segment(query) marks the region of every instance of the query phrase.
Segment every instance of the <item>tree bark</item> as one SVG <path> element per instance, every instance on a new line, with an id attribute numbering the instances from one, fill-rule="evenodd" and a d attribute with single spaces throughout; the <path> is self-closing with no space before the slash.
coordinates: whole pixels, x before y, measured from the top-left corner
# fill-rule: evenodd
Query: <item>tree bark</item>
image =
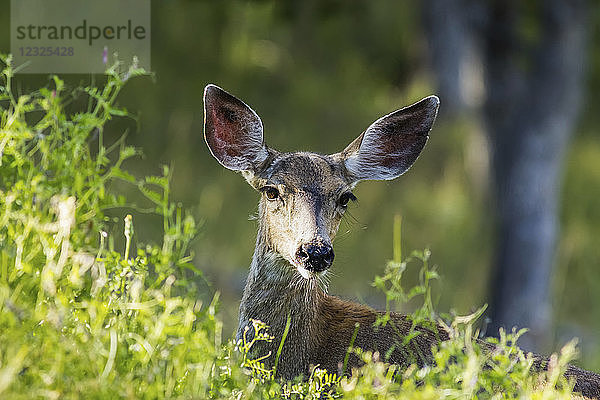
<path id="1" fill-rule="evenodd" d="M 466 106 L 461 85 L 462 81 L 461 68 L 468 50 L 467 45 L 469 37 L 468 32 L 469 27 L 467 22 L 468 14 L 464 12 L 464 0 L 427 0 L 423 3 L 425 31 L 428 39 L 430 62 L 435 72 L 435 78 L 437 82 L 437 90 L 443 106 L 439 112 L 443 115 L 454 115 L 462 113 Z"/>
<path id="2" fill-rule="evenodd" d="M 497 209 L 498 239 L 494 270 L 491 283 L 490 334 L 495 334 L 499 328 L 526 327 L 531 331 L 520 342 L 525 349 L 539 349 L 549 343 L 551 323 L 550 285 L 553 267 L 558 226 L 558 200 L 563 160 L 576 120 L 582 94 L 582 84 L 584 76 L 586 3 L 580 0 L 544 0 L 537 4 L 535 21 L 539 23 L 538 39 L 532 47 L 519 33 L 520 2 L 513 0 L 492 0 L 483 3 L 454 0 L 428 0 L 425 13 L 433 65 L 437 73 L 440 93 L 450 98 L 443 105 L 458 99 L 458 105 L 463 104 L 459 91 L 447 81 L 456 81 L 468 35 L 481 46 L 486 95 L 483 114 L 491 145 L 493 184 Z"/>
<path id="3" fill-rule="evenodd" d="M 585 5 L 583 1 L 563 0 L 546 0 L 540 3 L 540 42 L 533 51 L 523 52 L 523 40 L 517 36 L 515 2 L 497 0 L 491 4 L 485 39 L 484 61 L 488 94 L 484 110 L 487 128 L 492 144 L 492 161 L 499 225 L 497 255 L 492 287 L 490 315 L 494 331 L 502 326 L 509 329 L 514 326 L 530 328 L 530 333 L 520 342 L 524 348 L 533 349 L 549 345 L 551 322 L 550 284 L 553 270 L 558 223 L 558 200 L 564 155 L 574 128 L 582 94 L 585 48 Z"/>

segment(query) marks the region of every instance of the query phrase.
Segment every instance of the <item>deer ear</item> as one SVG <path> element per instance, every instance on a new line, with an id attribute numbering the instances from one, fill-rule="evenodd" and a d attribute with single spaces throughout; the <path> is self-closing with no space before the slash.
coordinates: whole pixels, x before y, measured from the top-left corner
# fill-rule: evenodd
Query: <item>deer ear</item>
<path id="1" fill-rule="evenodd" d="M 226 168 L 237 171 L 252 171 L 259 167 L 267 158 L 269 153 L 263 139 L 263 127 L 261 119 L 250 107 L 240 100 L 217 86 L 210 84 L 204 89 L 204 138 L 213 156 Z"/>
<path id="2" fill-rule="evenodd" d="M 439 99 L 435 96 L 429 96 L 414 104 L 391 113 L 377 120 L 363 133 L 350 144 L 340 155 L 350 176 L 355 182 L 361 180 L 387 180 L 396 178 L 408 170 L 416 160 L 424 146 L 436 117 L 439 104 Z"/>

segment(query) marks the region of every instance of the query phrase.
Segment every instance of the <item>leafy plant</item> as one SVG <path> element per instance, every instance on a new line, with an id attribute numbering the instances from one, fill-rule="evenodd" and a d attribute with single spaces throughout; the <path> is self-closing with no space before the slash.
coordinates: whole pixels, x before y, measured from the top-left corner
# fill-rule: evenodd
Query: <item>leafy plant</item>
<path id="1" fill-rule="evenodd" d="M 4 398 L 111 398 L 115 397 L 132 398 L 176 397 L 184 394 L 203 397 L 209 393 L 215 360 L 220 354 L 220 322 L 216 317 L 216 304 L 201 305 L 193 284 L 182 271 L 191 268 L 189 246 L 197 231 L 196 221 L 169 201 L 169 170 L 165 167 L 162 175 L 138 180 L 121 168 L 123 161 L 140 153 L 121 140 L 108 146 L 103 141 L 105 125 L 113 118 L 129 117 L 128 112 L 116 105 L 117 95 L 128 80 L 146 73 L 134 65 L 128 68 L 118 63 L 107 71 L 107 83 L 102 87 L 79 87 L 69 92 L 59 77 L 53 77 L 51 87 L 17 97 L 11 90 L 13 75 L 10 56 L 3 56 L 2 86 L 0 90 L 0 332 L 0 395 Z M 118 180 L 137 186 L 162 217 L 164 233 L 162 243 L 134 246 L 133 218 L 127 214 L 124 225 L 125 247 L 123 254 L 114 250 L 116 238 L 107 233 L 111 221 L 105 210 L 125 207 L 128 201 L 111 187 Z M 85 105 L 83 110 L 66 111 L 67 106 L 75 102 Z M 179 295 L 184 287 L 187 295 Z"/>
<path id="2" fill-rule="evenodd" d="M 353 348 L 366 364 L 344 378 L 317 367 L 306 381 L 282 382 L 261 363 L 261 356 L 250 358 L 249 351 L 258 340 L 286 340 L 272 337 L 263 323 L 253 322 L 254 333 L 236 344 L 222 339 L 222 325 L 217 312 L 218 297 L 203 305 L 196 283 L 202 274 L 192 263 L 191 244 L 199 227 L 194 218 L 171 201 L 169 186 L 170 170 L 164 166 L 162 175 L 138 179 L 123 168 L 124 161 L 141 153 L 120 140 L 109 145 L 104 140 L 104 131 L 113 118 L 130 118 L 128 111 L 116 105 L 117 96 L 128 80 L 146 73 L 134 66 L 126 68 L 119 62 L 108 70 L 106 83 L 102 87 L 88 86 L 69 90 L 60 78 L 53 77 L 49 86 L 30 93 L 16 95 L 12 89 L 13 73 L 10 56 L 1 56 L 3 67 L 0 77 L 0 397 L 13 399 L 214 398 L 242 399 L 391 398 L 569 398 L 571 386 L 559 377 L 575 351 L 572 343 L 565 347 L 561 355 L 552 357 L 548 374 L 530 375 L 532 360 L 514 344 L 521 332 L 501 333 L 495 353 L 483 352 L 480 343 L 473 338 L 473 316 L 455 318 L 447 325 L 451 338 L 434 351 L 436 364 L 421 368 L 412 365 L 404 371 L 384 363 L 376 355 Z M 387 307 L 422 296 L 424 305 L 411 317 L 419 323 L 434 318 L 430 281 L 438 276 L 428 265 L 429 252 L 415 253 L 407 260 L 402 260 L 397 237 L 394 259 L 374 284 L 385 293 Z M 153 212 L 161 217 L 163 234 L 160 243 L 142 243 L 143 232 L 134 232 L 136 210 L 115 183 L 129 184 L 147 199 Z M 402 289 L 402 272 L 415 262 L 421 263 L 421 283 L 413 289 Z M 108 209 L 121 215 L 116 223 L 108 214 Z M 118 221 L 122 234 L 111 229 Z"/>

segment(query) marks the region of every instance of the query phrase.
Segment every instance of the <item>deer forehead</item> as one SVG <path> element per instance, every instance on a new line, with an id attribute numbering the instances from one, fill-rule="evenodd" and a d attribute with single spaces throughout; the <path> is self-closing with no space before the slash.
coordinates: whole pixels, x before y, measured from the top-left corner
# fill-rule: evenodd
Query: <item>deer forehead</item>
<path id="1" fill-rule="evenodd" d="M 332 157 L 314 153 L 302 152 L 286 153 L 276 158 L 266 170 L 260 176 L 265 184 L 280 185 L 284 186 L 288 193 L 298 193 L 300 192 L 323 196 L 327 196 L 335 194 L 342 190 L 350 188 L 350 181 L 345 175 L 345 170 L 342 164 L 336 161 Z"/>

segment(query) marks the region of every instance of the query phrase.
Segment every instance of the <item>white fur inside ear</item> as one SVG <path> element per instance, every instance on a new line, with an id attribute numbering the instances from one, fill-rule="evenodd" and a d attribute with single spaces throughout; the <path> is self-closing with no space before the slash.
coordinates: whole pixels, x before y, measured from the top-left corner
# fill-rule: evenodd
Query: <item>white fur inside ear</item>
<path id="1" fill-rule="evenodd" d="M 359 180 L 367 179 L 372 180 L 389 180 L 397 178 L 406 172 L 410 167 L 415 158 L 414 154 L 415 150 L 412 146 L 396 148 L 389 145 L 382 139 L 383 135 L 378 129 L 371 126 L 367 131 L 361 144 L 359 151 L 349 156 L 345 161 L 345 166 L 348 172 Z M 390 160 L 397 160 L 391 166 Z M 395 151 L 389 151 L 392 147 Z"/>
<path id="2" fill-rule="evenodd" d="M 243 143 L 238 143 L 238 149 L 230 154 L 224 153 L 220 162 L 227 167 L 234 170 L 250 170 L 263 163 L 268 158 L 269 152 L 264 144 L 263 133 L 263 127 L 262 122 L 256 113 L 250 109 L 253 113 L 256 119 L 250 118 L 245 118 L 243 123 L 245 134 Z M 227 143 L 222 143 L 221 145 L 225 148 L 233 146 Z"/>
<path id="3" fill-rule="evenodd" d="M 244 120 L 243 127 L 244 125 L 247 132 L 247 140 L 246 147 L 251 151 L 255 151 L 255 157 L 252 162 L 254 166 L 262 163 L 268 158 L 268 151 L 264 143 L 264 129 L 262 121 L 256 112 L 249 106 L 242 102 L 250 113 Z"/>
<path id="4" fill-rule="evenodd" d="M 398 177 L 408 170 L 408 167 L 400 169 L 394 168 L 389 168 L 385 166 L 385 160 L 393 157 L 400 159 L 407 157 L 409 153 L 404 151 L 392 153 L 385 153 L 385 146 L 380 146 L 373 140 L 369 140 L 369 137 L 365 137 L 359 152 L 348 157 L 345 161 L 345 166 L 348 172 L 358 180 L 362 180 L 366 179 L 373 180 L 390 180 Z"/>
<path id="5" fill-rule="evenodd" d="M 368 179 L 373 180 L 390 180 L 398 177 L 405 173 L 416 160 L 428 139 L 428 134 L 436 117 L 439 101 L 436 96 L 430 96 L 412 105 L 393 112 L 380 118 L 368 127 L 366 131 L 347 147 L 344 163 L 347 171 L 356 181 Z"/>

